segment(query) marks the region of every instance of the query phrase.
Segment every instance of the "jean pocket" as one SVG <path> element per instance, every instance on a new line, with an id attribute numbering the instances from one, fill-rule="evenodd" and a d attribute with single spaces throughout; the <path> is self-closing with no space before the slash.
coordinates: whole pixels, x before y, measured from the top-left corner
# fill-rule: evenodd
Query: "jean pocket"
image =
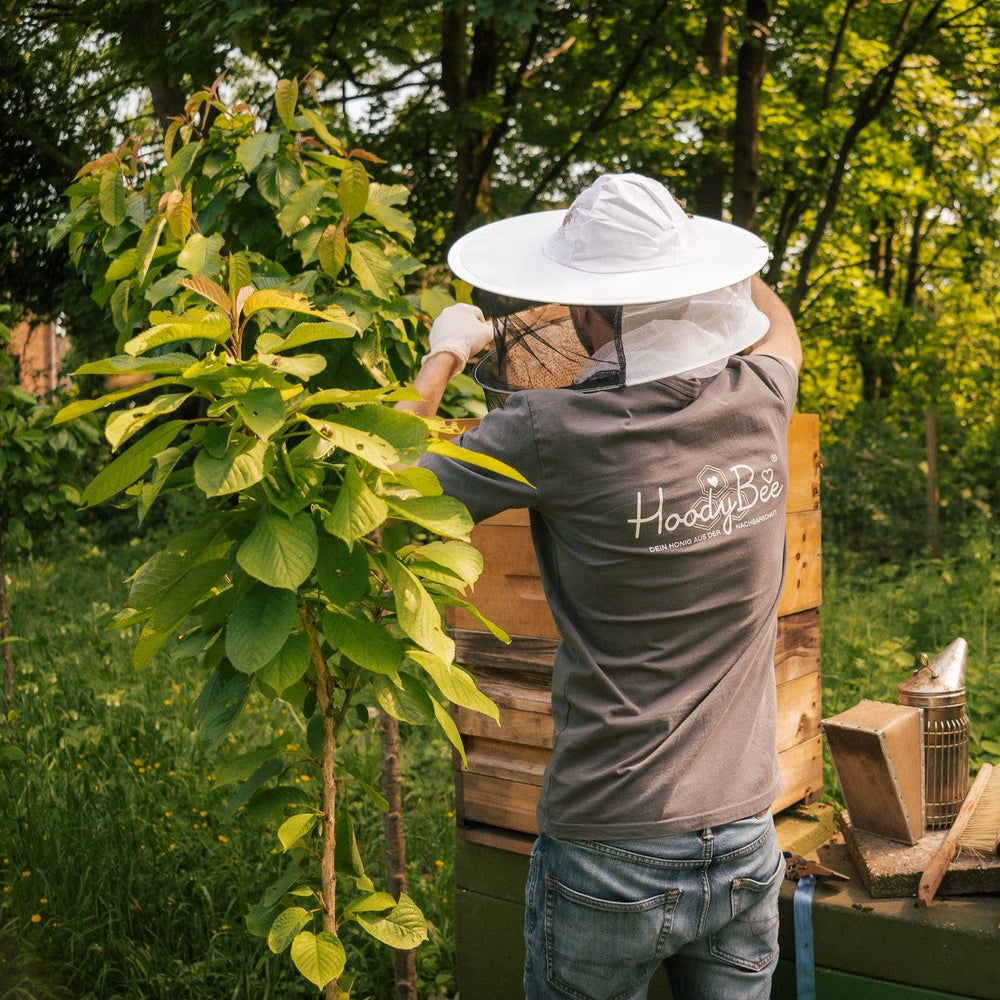
<path id="1" fill-rule="evenodd" d="M 545 926 L 546 972 L 548 982 L 570 996 L 582 1000 L 622 1000 L 631 996 L 648 980 L 659 961 L 663 944 L 670 932 L 673 913 L 682 892 L 678 889 L 633 902 L 603 900 L 571 889 L 549 875 L 545 885 Z"/>
<path id="2" fill-rule="evenodd" d="M 709 948 L 713 955 L 738 967 L 755 972 L 762 970 L 775 960 L 778 950 L 778 896 L 785 867 L 782 855 L 778 853 L 776 867 L 771 875 L 763 881 L 748 877 L 739 877 L 732 881 L 730 891 L 732 920 L 709 939 Z"/>

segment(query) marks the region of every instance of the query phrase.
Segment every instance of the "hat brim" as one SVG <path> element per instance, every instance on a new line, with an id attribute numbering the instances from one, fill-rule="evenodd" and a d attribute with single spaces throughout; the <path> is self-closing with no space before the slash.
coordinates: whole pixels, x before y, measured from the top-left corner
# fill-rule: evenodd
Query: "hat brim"
<path id="1" fill-rule="evenodd" d="M 679 265 L 618 273 L 584 271 L 558 263 L 544 254 L 543 245 L 558 230 L 565 216 L 565 209 L 516 216 L 491 223 L 462 236 L 452 247 L 447 258 L 451 271 L 459 278 L 484 291 L 527 301 L 573 305 L 624 305 L 657 302 L 690 297 L 732 285 L 759 272 L 769 258 L 768 246 L 754 233 L 718 220 L 697 216 L 692 219 L 698 237 L 698 255 Z"/>

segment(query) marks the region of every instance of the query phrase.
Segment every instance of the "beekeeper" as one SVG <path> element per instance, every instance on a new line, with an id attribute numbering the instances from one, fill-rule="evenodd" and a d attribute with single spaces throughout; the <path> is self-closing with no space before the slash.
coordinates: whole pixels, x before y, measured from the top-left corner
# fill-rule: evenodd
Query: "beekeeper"
<path id="1" fill-rule="evenodd" d="M 635 174 L 603 175 L 564 211 L 544 211 L 491 223 L 459 239 L 448 256 L 452 272 L 497 302 L 568 305 L 582 356 L 568 385 L 512 391 L 458 442 L 514 466 L 530 486 L 439 455 L 421 460 L 479 521 L 508 508 L 529 508 L 541 579 L 561 636 L 552 679 L 553 750 L 537 811 L 538 830 L 526 887 L 527 998 L 641 998 L 662 962 L 678 999 L 767 998 L 777 957 L 778 891 L 784 868 L 769 807 L 780 791 L 773 661 L 785 552 L 786 442 L 802 352 L 791 314 L 757 275 L 769 256 L 765 243 L 745 229 L 685 213 L 660 182 Z M 403 404 L 425 414 L 435 413 L 448 380 L 486 347 L 509 354 L 526 330 L 504 343 L 507 322 L 464 304 L 446 309 L 432 326 L 429 352 L 414 383 L 424 402 Z"/>

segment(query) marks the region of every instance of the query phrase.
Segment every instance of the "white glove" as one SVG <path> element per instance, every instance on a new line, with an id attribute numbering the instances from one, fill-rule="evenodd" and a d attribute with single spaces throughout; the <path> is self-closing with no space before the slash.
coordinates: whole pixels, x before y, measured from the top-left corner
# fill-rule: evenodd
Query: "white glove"
<path id="1" fill-rule="evenodd" d="M 477 354 L 492 342 L 494 333 L 493 323 L 485 319 L 481 310 L 477 307 L 462 302 L 444 309 L 433 322 L 429 337 L 430 348 L 427 357 L 440 352 L 446 352 L 455 356 L 460 363 L 455 371 L 460 371 L 473 355 Z"/>

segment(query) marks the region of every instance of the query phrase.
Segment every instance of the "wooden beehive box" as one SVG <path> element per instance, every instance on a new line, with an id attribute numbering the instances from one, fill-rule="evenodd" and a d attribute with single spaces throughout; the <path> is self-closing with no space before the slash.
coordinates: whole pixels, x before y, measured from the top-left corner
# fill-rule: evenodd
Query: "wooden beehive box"
<path id="1" fill-rule="evenodd" d="M 485 566 L 471 599 L 478 609 L 512 636 L 509 646 L 498 641 L 472 616 L 458 608 L 449 612 L 448 623 L 457 646 L 456 659 L 475 674 L 480 688 L 499 705 L 502 726 L 481 715 L 461 709 L 453 711 L 466 748 L 468 769 L 456 763 L 456 810 L 460 837 L 524 851 L 537 831 L 534 817 L 544 768 L 551 753 L 550 681 L 558 635 L 543 592 L 533 551 L 527 510 L 507 511 L 476 526 L 471 539 L 484 555 Z M 777 745 L 785 791 L 773 805 L 776 811 L 818 799 L 823 786 L 819 620 L 821 597 L 821 543 L 819 495 L 819 421 L 814 414 L 795 414 L 789 432 L 790 481 L 786 505 L 788 550 L 786 578 L 780 603 L 775 665 L 778 711 Z"/>

